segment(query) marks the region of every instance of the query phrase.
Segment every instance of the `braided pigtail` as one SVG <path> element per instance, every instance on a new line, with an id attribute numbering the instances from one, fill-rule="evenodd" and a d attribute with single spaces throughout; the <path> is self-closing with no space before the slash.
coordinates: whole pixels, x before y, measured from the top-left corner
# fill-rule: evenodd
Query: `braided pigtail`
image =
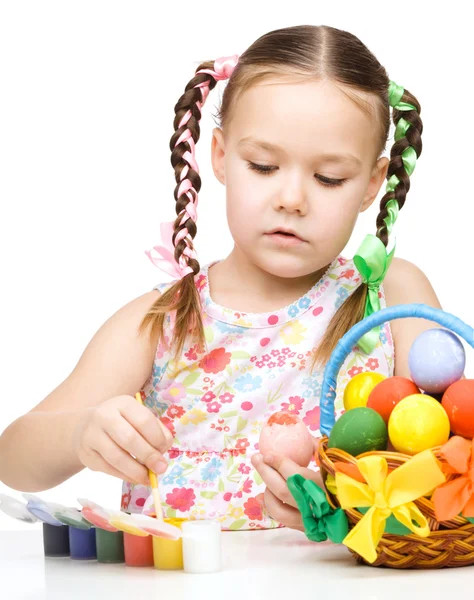
<path id="1" fill-rule="evenodd" d="M 377 229 L 377 236 L 387 248 L 389 238 L 400 209 L 404 206 L 406 196 L 410 188 L 410 177 L 414 170 L 416 162 L 422 151 L 422 137 L 423 126 L 420 116 L 421 108 L 416 98 L 406 90 L 391 82 L 389 90 L 390 103 L 393 107 L 392 119 L 395 126 L 395 142 L 391 150 L 390 161 L 387 174 L 388 180 L 386 188 L 386 193 L 380 201 L 380 211 L 376 221 Z"/>
<path id="2" fill-rule="evenodd" d="M 361 275 L 362 283 L 348 298 L 334 315 L 315 353 L 312 368 L 327 363 L 338 342 L 349 329 L 359 321 L 380 309 L 379 290 L 394 255 L 395 247 L 388 254 L 387 249 L 389 239 L 400 210 L 404 205 L 407 194 L 410 188 L 410 177 L 414 170 L 417 158 L 421 155 L 422 149 L 421 135 L 423 127 L 420 115 L 421 109 L 418 101 L 411 93 L 391 81 L 388 90 L 389 103 L 393 108 L 392 120 L 395 126 L 395 142 L 392 147 L 387 176 L 386 192 L 380 203 L 380 211 L 376 219 L 377 235 L 368 234 L 354 257 L 354 263 Z M 358 347 L 368 354 L 374 349 L 379 339 L 380 327 L 376 327 L 359 340 Z"/>
<path id="3" fill-rule="evenodd" d="M 194 278 L 201 271 L 194 245 L 196 232 L 198 196 L 201 186 L 198 166 L 195 157 L 195 144 L 199 141 L 201 111 L 210 91 L 215 87 L 218 81 L 230 77 L 238 60 L 238 55 L 204 63 L 199 66 L 194 77 L 188 83 L 183 94 L 175 105 L 174 132 L 170 140 L 171 162 L 175 172 L 176 186 L 174 191 L 176 218 L 174 222 L 161 224 L 162 245 L 154 246 L 157 256 L 148 251 L 147 255 L 154 264 L 178 280 L 175 284 L 165 291 L 149 310 L 142 323 L 144 329 L 150 322 L 158 335 L 158 340 L 164 340 L 164 325 L 166 316 L 169 312 L 174 319 L 173 340 L 174 358 L 178 359 L 182 351 L 188 334 L 194 337 L 200 346 L 204 346 L 205 342 L 201 311 L 201 302 Z"/>

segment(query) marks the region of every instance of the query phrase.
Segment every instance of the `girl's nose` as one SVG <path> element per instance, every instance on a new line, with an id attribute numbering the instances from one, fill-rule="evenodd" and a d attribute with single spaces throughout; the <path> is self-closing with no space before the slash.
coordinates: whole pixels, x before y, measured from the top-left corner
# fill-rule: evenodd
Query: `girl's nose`
<path id="1" fill-rule="evenodd" d="M 302 215 L 306 215 L 308 211 L 308 207 L 307 192 L 303 183 L 300 178 L 294 178 L 294 179 L 278 191 L 275 198 L 274 205 L 277 210 L 283 209 L 290 213 L 297 213 Z"/>

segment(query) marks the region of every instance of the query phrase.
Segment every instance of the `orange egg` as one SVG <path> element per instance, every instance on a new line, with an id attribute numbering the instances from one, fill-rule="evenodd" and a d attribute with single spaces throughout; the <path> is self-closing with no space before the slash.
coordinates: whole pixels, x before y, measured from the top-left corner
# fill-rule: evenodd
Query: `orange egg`
<path id="1" fill-rule="evenodd" d="M 399 376 L 394 376 L 383 380 L 377 384 L 370 394 L 367 403 L 367 407 L 371 408 L 380 414 L 386 423 L 388 423 L 393 408 L 403 399 L 411 395 L 420 393 L 419 389 L 414 382 L 407 378 Z"/>
<path id="2" fill-rule="evenodd" d="M 450 385 L 444 393 L 441 403 L 448 415 L 451 427 L 451 431 L 456 434 L 470 439 L 474 438 L 474 380 L 470 379 L 462 379 Z"/>

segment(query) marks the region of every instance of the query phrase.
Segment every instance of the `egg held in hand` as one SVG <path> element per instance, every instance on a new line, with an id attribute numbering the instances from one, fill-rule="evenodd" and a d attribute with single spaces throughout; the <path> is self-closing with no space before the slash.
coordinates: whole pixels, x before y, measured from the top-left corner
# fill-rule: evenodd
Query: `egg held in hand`
<path id="1" fill-rule="evenodd" d="M 300 466 L 307 467 L 313 456 L 314 451 L 313 438 L 303 421 L 294 415 L 281 411 L 272 415 L 262 429 L 260 434 L 259 443 L 259 452 L 263 455 L 270 453 L 281 456 L 288 457 Z"/>

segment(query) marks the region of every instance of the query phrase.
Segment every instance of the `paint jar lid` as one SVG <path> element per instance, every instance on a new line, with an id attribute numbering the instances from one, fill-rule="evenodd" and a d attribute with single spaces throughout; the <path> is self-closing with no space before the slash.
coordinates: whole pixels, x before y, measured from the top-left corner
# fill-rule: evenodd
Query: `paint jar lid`
<path id="1" fill-rule="evenodd" d="M 144 536 L 148 535 L 175 540 L 181 537 L 181 529 L 158 519 L 141 514 L 129 514 L 122 511 L 114 511 L 110 521 L 112 525 L 125 532 Z"/>
<path id="2" fill-rule="evenodd" d="M 118 529 L 109 522 L 114 512 L 105 508 L 94 502 L 88 499 L 82 498 L 78 498 L 78 502 L 83 507 L 81 511 L 82 516 L 93 525 L 101 529 L 112 532 L 118 531 Z"/>
<path id="3" fill-rule="evenodd" d="M 65 525 L 85 530 L 91 529 L 91 524 L 82 516 L 81 512 L 77 509 L 60 505 L 55 503 L 51 503 L 53 510 L 53 516 Z"/>
<path id="4" fill-rule="evenodd" d="M 27 500 L 27 510 L 40 520 L 48 524 L 56 526 L 61 526 L 64 524 L 53 516 L 53 512 L 49 504 L 36 495 L 28 493 L 23 493 L 23 497 Z"/>
<path id="5" fill-rule="evenodd" d="M 2 493 L 0 495 L 0 510 L 5 514 L 15 519 L 28 523 L 36 523 L 38 520 L 28 509 L 25 503 L 15 498 Z"/>
<path id="6" fill-rule="evenodd" d="M 150 533 L 145 532 L 142 528 L 138 526 L 137 521 L 130 515 L 122 511 L 114 511 L 111 515 L 110 524 L 116 527 L 117 529 L 126 533 L 143 537 L 147 537 Z"/>
<path id="7" fill-rule="evenodd" d="M 66 525 L 82 529 L 91 529 L 90 523 L 83 518 L 79 510 L 59 504 L 54 502 L 46 501 L 34 494 L 24 493 L 23 496 L 28 502 L 27 509 L 41 520 L 52 525 L 60 526 L 61 525 Z"/>
<path id="8" fill-rule="evenodd" d="M 175 540 L 179 539 L 182 535 L 180 527 L 168 522 L 163 521 L 143 514 L 135 514 L 131 515 L 137 524 L 137 526 L 151 535 L 158 537 Z"/>

